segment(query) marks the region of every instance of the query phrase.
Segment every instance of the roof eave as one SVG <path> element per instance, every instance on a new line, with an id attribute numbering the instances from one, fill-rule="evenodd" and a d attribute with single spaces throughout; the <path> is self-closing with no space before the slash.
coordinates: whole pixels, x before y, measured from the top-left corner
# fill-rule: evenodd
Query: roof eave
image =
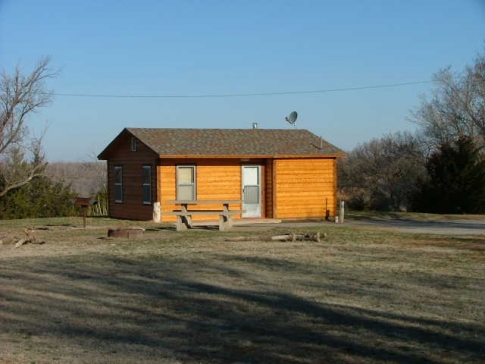
<path id="1" fill-rule="evenodd" d="M 128 128 L 124 128 L 110 143 L 97 157 L 98 160 L 108 160 L 109 158 L 109 152 L 111 148 L 121 136 L 125 133 L 127 133 L 133 137 L 137 138 L 137 140 L 145 146 L 155 154 L 158 154 L 151 146 L 147 144 L 140 138 L 136 135 Z"/>
<path id="2" fill-rule="evenodd" d="M 332 158 L 341 158 L 347 155 L 344 153 L 327 153 L 325 154 L 303 154 L 273 155 L 265 155 L 267 154 L 259 155 L 193 155 L 195 154 L 187 155 L 159 155 L 159 158 L 164 159 L 308 159 L 315 158 L 319 159 Z"/>
<path id="3" fill-rule="evenodd" d="M 121 135 L 127 131 L 127 128 L 124 128 L 116 137 L 111 140 L 111 141 L 97 157 L 98 160 L 108 160 L 109 158 L 109 151 Z"/>

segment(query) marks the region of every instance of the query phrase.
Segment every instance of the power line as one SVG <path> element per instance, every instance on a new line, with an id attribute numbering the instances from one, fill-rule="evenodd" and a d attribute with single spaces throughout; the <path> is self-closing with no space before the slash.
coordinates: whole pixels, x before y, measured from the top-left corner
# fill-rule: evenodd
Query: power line
<path id="1" fill-rule="evenodd" d="M 109 94 L 99 94 L 77 93 L 52 93 L 56 96 L 71 97 L 102 98 L 215 98 L 246 97 L 267 96 L 290 95 L 312 94 L 336 92 L 352 91 L 372 89 L 387 88 L 423 84 L 433 82 L 428 80 L 426 81 L 421 81 L 400 83 L 362 86 L 356 87 L 340 88 L 306 91 L 291 91 L 279 92 L 257 93 L 218 94 L 206 94 L 192 95 L 188 94 L 184 95 L 137 95 Z"/>

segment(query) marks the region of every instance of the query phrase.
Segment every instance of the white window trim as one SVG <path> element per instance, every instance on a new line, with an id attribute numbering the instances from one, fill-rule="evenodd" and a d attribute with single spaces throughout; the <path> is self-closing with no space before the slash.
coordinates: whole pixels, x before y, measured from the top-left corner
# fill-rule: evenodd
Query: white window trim
<path id="1" fill-rule="evenodd" d="M 136 152 L 137 150 L 137 139 L 134 137 L 132 137 L 131 140 L 131 150 L 132 152 Z"/>
<path id="2" fill-rule="evenodd" d="M 196 200 L 197 198 L 197 170 L 196 165 L 177 165 L 176 172 L 176 179 L 177 177 L 176 186 L 176 195 L 178 200 L 179 198 L 179 186 L 193 186 L 193 196 L 192 200 Z M 194 182 L 191 184 L 179 184 L 178 179 L 178 172 L 179 168 L 192 168 L 193 170 Z"/>

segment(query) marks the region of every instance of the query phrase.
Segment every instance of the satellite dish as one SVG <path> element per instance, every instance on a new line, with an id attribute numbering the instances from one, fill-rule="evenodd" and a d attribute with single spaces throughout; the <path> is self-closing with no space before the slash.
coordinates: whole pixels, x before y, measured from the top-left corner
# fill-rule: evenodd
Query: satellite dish
<path id="1" fill-rule="evenodd" d="M 296 128 L 296 120 L 298 115 L 296 111 L 292 111 L 288 117 L 285 117 L 285 120 L 292 125 L 294 125 Z"/>

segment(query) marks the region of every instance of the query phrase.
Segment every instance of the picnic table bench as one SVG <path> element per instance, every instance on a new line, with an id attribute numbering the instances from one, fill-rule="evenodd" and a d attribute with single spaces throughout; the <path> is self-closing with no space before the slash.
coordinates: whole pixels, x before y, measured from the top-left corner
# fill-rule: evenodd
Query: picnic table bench
<path id="1" fill-rule="evenodd" d="M 177 217 L 176 227 L 177 231 L 182 231 L 193 227 L 192 220 L 192 216 L 201 215 L 219 215 L 219 231 L 228 231 L 232 226 L 232 216 L 242 213 L 244 210 L 230 210 L 228 206 L 236 204 L 242 205 L 243 201 L 241 200 L 168 200 L 167 203 L 181 206 L 181 210 L 176 210 L 169 212 L 163 212 L 162 215 L 173 215 Z M 204 210 L 192 208 L 199 205 L 219 205 L 223 208 L 215 209 L 208 209 Z"/>

